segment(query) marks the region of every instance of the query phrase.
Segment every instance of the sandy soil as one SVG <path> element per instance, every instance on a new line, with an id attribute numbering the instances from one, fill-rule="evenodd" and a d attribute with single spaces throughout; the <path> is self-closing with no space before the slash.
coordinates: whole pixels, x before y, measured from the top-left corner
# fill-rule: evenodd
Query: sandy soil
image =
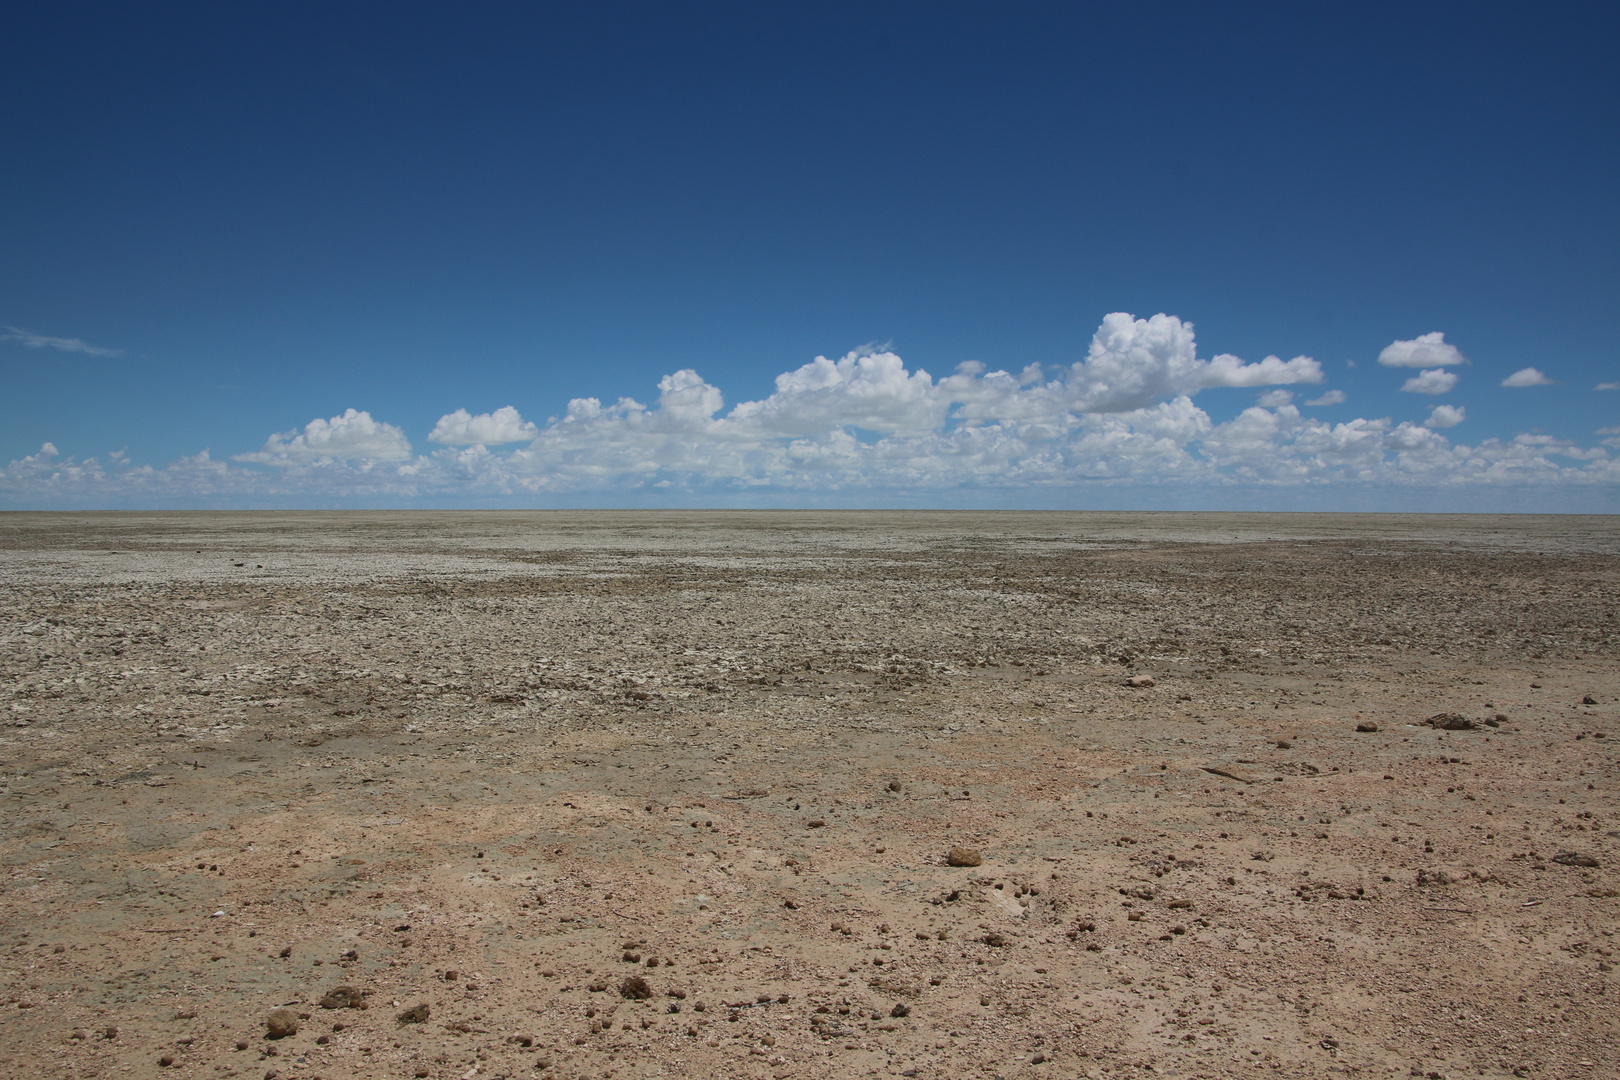
<path id="1" fill-rule="evenodd" d="M 0 515 L 0 858 L 0 1075 L 23 1077 L 831 1077 L 1620 1076 L 1616 972 L 1620 525 L 1614 518 L 1442 518 L 1194 515 L 493 513 L 487 514 Z M 289 1009 L 297 1033 L 268 1038 L 267 1017 Z M 947 866 L 951 848 L 974 849 L 980 865 Z M 1461 731 L 1424 724 L 1440 713 L 1469 722 Z"/>

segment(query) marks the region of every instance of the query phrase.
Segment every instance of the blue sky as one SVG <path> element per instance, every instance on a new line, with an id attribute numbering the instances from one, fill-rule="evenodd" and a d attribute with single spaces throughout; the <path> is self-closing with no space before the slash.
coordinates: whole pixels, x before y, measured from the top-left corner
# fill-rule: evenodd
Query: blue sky
<path id="1" fill-rule="evenodd" d="M 8 5 L 0 20 L 9 55 L 0 72 L 0 464 L 0 506 L 843 505 L 1620 510 L 1620 388 L 1614 333 L 1620 281 L 1620 67 L 1612 63 L 1620 17 L 1611 5 L 608 4 Z"/>

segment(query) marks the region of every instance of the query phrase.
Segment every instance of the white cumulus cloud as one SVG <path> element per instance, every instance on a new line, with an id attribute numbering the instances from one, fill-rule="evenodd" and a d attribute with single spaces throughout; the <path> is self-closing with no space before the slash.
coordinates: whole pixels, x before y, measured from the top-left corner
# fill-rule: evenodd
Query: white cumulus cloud
<path id="1" fill-rule="evenodd" d="M 1260 395 L 1257 401 L 1258 405 L 1265 408 L 1275 408 L 1290 404 L 1294 396 L 1291 391 L 1278 389 L 1269 391 Z"/>
<path id="2" fill-rule="evenodd" d="M 451 445 L 480 444 L 493 445 L 532 440 L 538 433 L 538 428 L 532 423 L 524 421 L 516 408 L 506 406 L 489 413 L 473 415 L 465 409 L 459 409 L 440 418 L 428 436 L 429 441 Z"/>
<path id="3" fill-rule="evenodd" d="M 1441 404 L 1434 408 L 1424 426 L 1433 429 L 1439 429 L 1450 428 L 1462 423 L 1466 416 L 1465 407 Z"/>
<path id="4" fill-rule="evenodd" d="M 1459 378 L 1456 374 L 1439 369 L 1428 369 L 1408 379 L 1400 389 L 1405 392 L 1428 394 L 1442 394 L 1451 391 L 1457 383 Z"/>
<path id="5" fill-rule="evenodd" d="M 1065 383 L 1073 408 L 1087 412 L 1129 411 L 1140 408 L 1159 397 L 1217 387 L 1252 387 L 1321 382 L 1324 378 L 1319 362 L 1302 355 L 1286 362 L 1272 355 L 1249 365 L 1229 354 L 1220 354 L 1207 361 L 1197 359 L 1192 324 L 1162 313 L 1141 321 L 1121 312 L 1106 316 L 1093 338 L 1087 359 L 1071 368 Z"/>
<path id="6" fill-rule="evenodd" d="M 1526 367 L 1511 374 L 1501 382 L 1501 386 L 1511 388 L 1522 388 L 1552 385 L 1553 381 L 1535 367 Z"/>
<path id="7" fill-rule="evenodd" d="M 58 337 L 39 334 L 13 327 L 8 326 L 3 328 L 6 332 L 0 335 L 0 341 L 14 341 L 33 349 L 48 348 L 60 351 L 102 357 L 112 357 L 121 355 L 121 350 L 107 348 L 90 344 L 79 339 Z"/>
<path id="8" fill-rule="evenodd" d="M 234 456 L 239 461 L 284 466 L 304 465 L 343 461 L 389 462 L 407 459 L 411 456 L 411 447 L 402 430 L 395 426 L 375 420 L 368 412 L 349 408 L 341 415 L 326 419 L 312 419 L 301 433 L 294 431 L 270 435 L 261 451 Z"/>
<path id="9" fill-rule="evenodd" d="M 1433 332 L 1421 335 L 1411 340 L 1396 340 L 1382 350 L 1378 358 L 1378 363 L 1385 366 L 1408 367 L 1431 367 L 1454 366 L 1468 363 L 1466 357 L 1453 345 L 1446 343 L 1442 332 Z"/>
<path id="10" fill-rule="evenodd" d="M 1347 395 L 1341 390 L 1336 389 L 1328 391 L 1317 397 L 1304 402 L 1305 406 L 1318 407 L 1329 406 L 1341 404 L 1347 400 Z"/>

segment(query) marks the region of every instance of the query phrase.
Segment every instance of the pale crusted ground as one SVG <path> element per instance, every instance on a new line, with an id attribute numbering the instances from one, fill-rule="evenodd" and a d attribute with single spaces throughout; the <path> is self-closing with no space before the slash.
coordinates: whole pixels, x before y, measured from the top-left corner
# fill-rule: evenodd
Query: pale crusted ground
<path id="1" fill-rule="evenodd" d="M 1614 519 L 998 514 L 530 514 L 0 515 L 0 758 L 4 771 L 0 1075 L 62 1077 L 827 1077 L 1620 1076 L 1615 974 L 1620 527 Z M 281 1004 L 307 1016 L 294 1036 L 265 1039 L 265 1016 Z M 365 992 L 368 1009 L 321 1009 L 321 994 L 344 984 Z M 1497 725 L 1440 733 L 1419 722 L 1442 711 Z M 944 866 L 952 845 L 982 850 L 980 867 Z M 427 1022 L 400 1024 L 396 1014 L 425 1001 Z M 620 993 L 638 973 L 652 996 Z"/>

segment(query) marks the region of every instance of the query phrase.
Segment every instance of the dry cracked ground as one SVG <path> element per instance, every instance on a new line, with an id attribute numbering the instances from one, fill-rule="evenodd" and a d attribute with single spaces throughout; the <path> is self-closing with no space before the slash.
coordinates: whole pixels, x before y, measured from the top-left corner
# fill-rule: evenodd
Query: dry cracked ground
<path id="1" fill-rule="evenodd" d="M 271 513 L 0 516 L 0 858 L 0 1075 L 23 1077 L 808 1077 L 1620 1077 L 1620 982 L 1616 976 L 1620 523 L 1610 518 L 1030 514 Z"/>

